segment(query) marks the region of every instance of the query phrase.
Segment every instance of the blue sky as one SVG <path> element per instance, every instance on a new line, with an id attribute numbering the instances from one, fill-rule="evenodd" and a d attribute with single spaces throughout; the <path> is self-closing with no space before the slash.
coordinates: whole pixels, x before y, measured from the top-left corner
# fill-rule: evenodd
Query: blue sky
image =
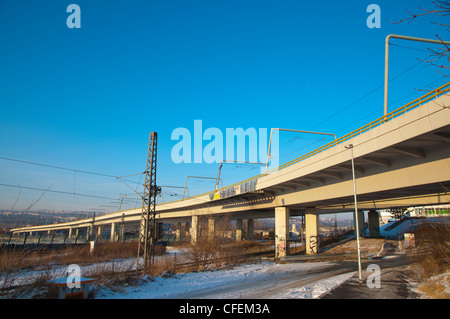
<path id="1" fill-rule="evenodd" d="M 149 132 L 158 131 L 158 185 L 183 186 L 187 175 L 217 176 L 218 164 L 174 164 L 171 158 L 171 149 L 177 142 L 170 139 L 174 129 L 183 127 L 193 131 L 194 120 L 202 120 L 204 130 L 213 127 L 225 132 L 226 128 L 284 128 L 330 132 L 341 136 L 383 115 L 384 45 L 384 38 L 390 33 L 435 39 L 437 34 L 448 39 L 448 30 L 430 22 L 443 19 L 424 17 L 411 23 L 391 24 L 408 16 L 406 9 L 418 13 L 418 6 L 432 8 L 432 1 L 370 1 L 352 0 L 340 1 L 192 0 L 108 1 L 58 0 L 26 1 L 0 0 L 0 157 L 21 160 L 115 176 L 135 174 L 145 170 Z M 47 189 L 116 198 L 133 191 L 113 178 L 87 174 L 0 159 L 0 184 Z M 423 94 L 416 89 L 436 87 L 446 82 L 436 69 L 420 61 L 428 56 L 427 50 L 431 45 L 394 40 L 398 46 L 391 47 L 390 92 L 391 110 Z M 60 209 L 88 209 L 112 204 L 109 200 L 48 192 L 33 208 Z M 280 133 L 280 161 L 284 162 L 326 142 L 318 136 Z M 256 167 L 227 164 L 223 170 L 224 183 L 228 184 L 258 174 Z M 10 209 L 18 197 L 19 188 L 0 186 L 0 209 Z M 366 26 L 367 6 L 373 2 L 381 7 L 381 29 L 371 29 Z M 66 7 L 73 2 L 81 7 L 81 29 L 68 29 Z M 23 188 L 15 209 L 24 209 L 41 196 L 42 192 Z M 192 194 L 210 190 L 215 186 L 207 180 L 191 180 L 189 186 Z M 165 200 L 180 198 L 178 189 L 166 189 Z"/>

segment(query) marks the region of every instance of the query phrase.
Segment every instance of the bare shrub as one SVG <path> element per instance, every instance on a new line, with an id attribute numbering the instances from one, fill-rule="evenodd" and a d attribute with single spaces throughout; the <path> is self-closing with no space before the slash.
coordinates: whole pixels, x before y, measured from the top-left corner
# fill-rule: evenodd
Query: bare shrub
<path id="1" fill-rule="evenodd" d="M 433 220 L 429 220 L 417 227 L 414 233 L 416 246 L 412 253 L 416 262 L 422 270 L 422 277 L 427 278 L 439 274 L 448 270 L 450 263 L 450 225 L 446 219 L 435 219 Z"/>
<path id="2" fill-rule="evenodd" d="M 423 293 L 426 297 L 435 299 L 440 298 L 450 298 L 449 294 L 445 292 L 445 287 L 443 284 L 449 285 L 450 255 L 449 256 L 450 248 L 450 223 L 444 218 L 429 220 L 417 227 L 414 232 L 415 242 L 415 247 L 409 252 L 414 261 L 412 268 L 414 271 L 411 276 L 414 281 L 417 282 L 419 291 Z"/>
<path id="3" fill-rule="evenodd" d="M 227 217 L 212 221 L 211 219 L 199 218 L 199 226 L 197 238 L 195 242 L 188 245 L 183 254 L 184 260 L 193 264 L 195 270 L 200 271 L 209 270 L 223 266 L 225 262 L 229 263 L 233 263 L 233 257 L 235 257 L 242 251 L 235 244 L 234 246 L 229 236 L 232 231 L 228 215 Z M 214 227 L 210 227 L 213 223 Z"/>
<path id="4" fill-rule="evenodd" d="M 31 252 L 24 250 L 2 250 L 0 253 L 0 296 L 11 298 L 18 298 L 28 293 L 39 290 L 43 287 L 48 279 L 52 278 L 54 270 L 51 266 L 45 267 L 41 258 L 37 252 Z M 31 272 L 34 270 L 39 270 L 36 272 Z"/>

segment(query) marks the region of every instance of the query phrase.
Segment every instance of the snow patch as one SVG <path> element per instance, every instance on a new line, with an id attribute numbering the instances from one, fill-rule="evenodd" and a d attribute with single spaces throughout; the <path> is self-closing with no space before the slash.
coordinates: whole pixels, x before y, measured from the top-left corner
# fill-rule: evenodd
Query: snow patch
<path id="1" fill-rule="evenodd" d="M 335 276 L 322 280 L 313 283 L 313 284 L 299 288 L 292 289 L 286 293 L 277 296 L 278 299 L 317 299 L 339 286 L 343 283 L 350 279 L 357 272 L 351 272 L 344 274 Z"/>
<path id="2" fill-rule="evenodd" d="M 164 299 L 168 298 L 173 299 L 208 298 L 219 299 L 225 298 L 236 299 L 242 298 L 248 290 L 265 292 L 265 285 L 269 283 L 277 284 L 278 279 L 290 273 L 306 273 L 311 270 L 329 267 L 330 263 L 325 262 L 317 263 L 280 264 L 268 262 L 258 264 L 250 264 L 238 266 L 230 269 L 180 274 L 170 278 L 157 277 L 152 281 L 145 282 L 137 287 L 124 287 L 119 292 L 106 288 L 99 289 L 95 299 Z M 353 276 L 353 272 L 321 280 L 307 286 L 298 288 L 281 290 L 276 295 L 268 295 L 264 297 L 277 299 L 294 298 L 318 298 L 344 282 Z"/>

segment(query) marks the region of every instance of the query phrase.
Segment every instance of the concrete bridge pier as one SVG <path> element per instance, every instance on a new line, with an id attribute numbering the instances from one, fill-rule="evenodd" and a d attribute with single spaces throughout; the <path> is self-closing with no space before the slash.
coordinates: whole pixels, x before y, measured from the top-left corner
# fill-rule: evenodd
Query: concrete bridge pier
<path id="1" fill-rule="evenodd" d="M 115 242 L 116 240 L 116 223 L 111 223 L 111 225 L 110 238 L 111 242 Z"/>
<path id="2" fill-rule="evenodd" d="M 364 212 L 359 210 L 358 211 L 358 217 L 357 215 L 358 220 L 359 234 L 361 238 L 365 238 L 365 219 Z M 356 222 L 354 227 L 355 231 L 355 235 L 356 233 Z M 354 220 L 356 220 L 355 217 L 354 215 Z M 352 214 L 355 215 L 355 213 Z"/>
<path id="3" fill-rule="evenodd" d="M 199 216 L 192 216 L 191 220 L 190 235 L 191 239 L 191 243 L 195 245 L 196 244 L 198 239 L 199 225 Z"/>
<path id="4" fill-rule="evenodd" d="M 91 240 L 94 232 L 93 231 L 93 227 L 89 226 L 86 229 L 86 240 Z"/>
<path id="5" fill-rule="evenodd" d="M 185 241 L 187 242 L 189 240 L 190 236 L 190 230 L 191 224 L 188 222 L 186 222 L 185 227 Z"/>
<path id="6" fill-rule="evenodd" d="M 236 219 L 236 241 L 242 241 L 244 238 L 244 224 L 242 219 L 238 219 L 237 221 Z"/>
<path id="7" fill-rule="evenodd" d="M 175 240 L 176 242 L 180 242 L 181 240 L 181 223 L 177 223 L 176 226 L 176 235 Z"/>
<path id="8" fill-rule="evenodd" d="M 247 222 L 247 239 L 252 240 L 254 239 L 254 221 L 253 219 L 249 219 Z"/>
<path id="9" fill-rule="evenodd" d="M 216 229 L 216 219 L 214 217 L 210 217 L 209 219 L 208 217 L 208 237 L 210 240 L 214 239 Z"/>
<path id="10" fill-rule="evenodd" d="M 275 210 L 275 258 L 278 258 L 286 256 L 289 254 L 289 207 L 276 207 Z"/>
<path id="11" fill-rule="evenodd" d="M 375 210 L 370 210 L 368 213 L 368 219 L 369 233 L 369 237 L 380 237 L 380 227 L 379 216 L 379 212 Z"/>
<path id="12" fill-rule="evenodd" d="M 308 255 L 319 254 L 319 214 L 313 209 L 307 209 L 305 213 L 305 242 L 306 254 Z"/>
<path id="13" fill-rule="evenodd" d="M 100 239 L 101 238 L 102 230 L 102 226 L 97 226 L 97 238 Z"/>

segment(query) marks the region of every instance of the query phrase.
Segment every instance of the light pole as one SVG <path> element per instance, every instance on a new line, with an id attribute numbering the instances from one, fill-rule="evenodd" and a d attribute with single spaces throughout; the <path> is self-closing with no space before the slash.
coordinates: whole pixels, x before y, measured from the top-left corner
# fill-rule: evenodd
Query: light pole
<path id="1" fill-rule="evenodd" d="M 353 144 L 350 144 L 344 148 L 349 149 L 352 151 L 351 152 L 352 171 L 353 181 L 354 201 L 355 211 L 355 225 L 356 231 L 357 245 L 358 267 L 359 282 L 362 282 L 361 263 L 360 244 L 359 223 L 357 202 L 356 181 L 355 177 L 354 160 L 353 148 Z"/>

